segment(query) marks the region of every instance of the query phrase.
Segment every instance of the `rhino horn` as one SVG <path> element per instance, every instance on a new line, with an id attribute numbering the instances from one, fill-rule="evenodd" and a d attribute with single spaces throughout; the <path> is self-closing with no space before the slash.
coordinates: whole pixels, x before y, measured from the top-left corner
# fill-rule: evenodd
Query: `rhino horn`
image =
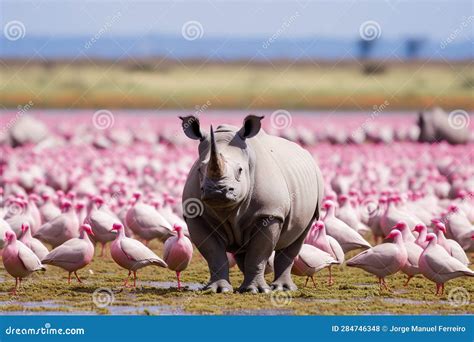
<path id="1" fill-rule="evenodd" d="M 224 170 L 225 166 L 223 157 L 218 151 L 213 129 L 211 124 L 210 133 L 210 144 L 211 142 L 210 151 L 210 158 L 209 163 L 207 169 L 207 176 L 210 178 L 216 179 L 220 178 L 224 176 Z"/>

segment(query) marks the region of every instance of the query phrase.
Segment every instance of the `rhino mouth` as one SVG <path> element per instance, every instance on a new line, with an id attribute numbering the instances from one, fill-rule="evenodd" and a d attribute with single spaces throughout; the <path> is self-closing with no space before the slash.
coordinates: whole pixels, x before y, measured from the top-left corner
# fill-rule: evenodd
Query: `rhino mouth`
<path id="1" fill-rule="evenodd" d="M 206 191 L 202 194 L 201 199 L 204 203 L 210 206 L 215 207 L 226 207 L 236 203 L 237 201 L 237 196 L 234 191 L 215 190 L 210 191 Z"/>

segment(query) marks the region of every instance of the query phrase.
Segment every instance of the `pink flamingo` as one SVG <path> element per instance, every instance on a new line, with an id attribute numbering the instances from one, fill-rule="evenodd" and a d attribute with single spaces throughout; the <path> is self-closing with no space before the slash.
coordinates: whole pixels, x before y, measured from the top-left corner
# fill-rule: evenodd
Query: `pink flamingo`
<path id="1" fill-rule="evenodd" d="M 302 248 L 297 256 L 294 260 L 294 263 L 292 267 L 291 273 L 298 276 L 307 276 L 306 281 L 304 286 L 306 287 L 308 280 L 311 279 L 315 288 L 316 286 L 313 276 L 315 273 L 322 269 L 338 263 L 331 255 L 311 245 L 307 244 L 303 244 Z"/>
<path id="2" fill-rule="evenodd" d="M 305 243 L 309 244 L 331 255 L 337 262 L 340 266 L 345 260 L 345 256 L 341 246 L 334 238 L 326 234 L 325 225 L 323 221 L 317 220 L 313 225 L 308 236 L 305 241 Z M 333 286 L 332 270 L 331 272 L 332 263 L 328 268 L 329 273 L 328 284 Z"/>
<path id="3" fill-rule="evenodd" d="M 0 250 L 3 249 L 6 243 L 5 233 L 8 231 L 14 232 L 13 231 L 8 223 L 9 222 L 7 222 L 1 218 L 0 219 Z"/>
<path id="4" fill-rule="evenodd" d="M 395 225 L 392 229 L 396 229 L 400 231 L 402 235 L 403 242 L 407 251 L 407 260 L 405 264 L 400 270 L 408 276 L 404 286 L 407 287 L 410 281 L 415 275 L 420 273 L 418 264 L 419 258 L 423 250 L 415 241 L 415 238 L 405 222 L 401 221 Z"/>
<path id="5" fill-rule="evenodd" d="M 104 206 L 104 200 L 100 197 L 96 197 L 93 202 L 93 206 L 91 211 L 84 221 L 90 224 L 94 233 L 94 240 L 100 242 L 102 247 L 100 256 L 103 257 L 104 256 L 105 248 L 106 243 L 114 240 L 116 236 L 116 232 L 109 229 L 115 223 L 120 223 L 119 218 L 115 214 L 111 213 L 109 209 Z"/>
<path id="6" fill-rule="evenodd" d="M 177 236 L 173 236 L 167 239 L 164 245 L 164 255 L 163 260 L 168 264 L 168 268 L 175 271 L 176 273 L 178 285 L 178 289 L 182 288 L 181 287 L 180 276 L 181 271 L 187 268 L 187 267 L 191 261 L 193 252 L 193 247 L 191 241 L 183 233 L 181 225 L 175 224 L 173 230 L 177 232 Z"/>
<path id="7" fill-rule="evenodd" d="M 437 241 L 438 245 L 442 246 L 451 256 L 457 259 L 465 265 L 469 265 L 470 263 L 469 259 L 461 246 L 454 240 L 445 238 L 446 228 L 444 224 L 440 221 L 434 221 L 435 225 L 435 229 L 437 230 Z"/>
<path id="8" fill-rule="evenodd" d="M 399 230 L 395 229 L 386 237 L 394 239 L 394 243 L 385 243 L 377 245 L 369 249 L 364 251 L 347 261 L 347 266 L 360 268 L 377 276 L 379 280 L 380 290 L 383 287 L 388 290 L 389 289 L 385 282 L 384 278 L 397 272 L 406 264 L 408 257 L 406 248 L 403 242 L 402 234 Z"/>
<path id="9" fill-rule="evenodd" d="M 51 244 L 54 248 L 62 244 L 70 239 L 79 237 L 79 221 L 70 201 L 64 201 L 62 205 L 63 213 L 55 218 L 51 221 L 44 224 L 43 225 L 34 236 L 44 242 Z"/>
<path id="10" fill-rule="evenodd" d="M 436 295 L 442 295 L 444 292 L 444 284 L 448 281 L 457 277 L 466 276 L 474 277 L 474 272 L 458 260 L 449 255 L 449 254 L 442 246 L 438 245 L 436 235 L 430 232 L 427 236 L 428 245 L 420 256 L 419 267 L 422 274 L 427 278 L 436 283 Z"/>
<path id="11" fill-rule="evenodd" d="M 26 277 L 35 271 L 44 270 L 44 267 L 38 257 L 26 246 L 20 241 L 18 241 L 15 233 L 11 231 L 7 231 L 5 234 L 6 245 L 3 251 L 3 257 L 2 257 L 4 266 L 8 273 L 15 278 L 15 287 L 12 291 L 13 296 L 21 285 L 22 278 Z"/>
<path id="12" fill-rule="evenodd" d="M 159 238 L 163 242 L 173 235 L 172 228 L 168 221 L 151 206 L 143 203 L 139 201 L 141 196 L 139 192 L 134 194 L 135 201 L 126 213 L 125 220 L 126 226 L 141 238 L 147 242 L 155 238 Z"/>
<path id="13" fill-rule="evenodd" d="M 61 209 L 56 206 L 51 199 L 49 194 L 45 193 L 41 195 L 41 196 L 43 200 L 43 204 L 41 205 L 39 209 L 41 217 L 43 222 L 48 222 L 52 220 L 61 214 Z"/>
<path id="14" fill-rule="evenodd" d="M 22 231 L 23 233 L 20 239 L 21 243 L 22 242 L 36 254 L 40 260 L 43 260 L 45 257 L 49 252 L 47 248 L 42 244 L 40 240 L 37 239 L 32 237 L 31 234 L 30 228 L 28 224 L 23 224 L 22 227 Z"/>
<path id="15" fill-rule="evenodd" d="M 415 227 L 414 231 L 417 232 L 418 232 L 418 236 L 415 241 L 415 243 L 424 249 L 428 244 L 427 240 L 426 242 L 427 231 L 427 227 L 423 224 L 417 224 Z"/>
<path id="16" fill-rule="evenodd" d="M 361 248 L 366 249 L 372 246 L 358 233 L 354 229 L 350 227 L 343 221 L 339 219 L 335 216 L 335 205 L 334 201 L 326 200 L 323 205 L 324 209 L 326 209 L 326 214 L 322 221 L 325 223 L 326 233 L 331 236 L 338 241 L 344 252 L 345 253 L 352 250 Z"/>
<path id="17" fill-rule="evenodd" d="M 43 263 L 59 267 L 69 272 L 68 277 L 68 285 L 71 281 L 71 275 L 73 272 L 79 283 L 83 283 L 77 274 L 77 271 L 89 264 L 92 260 L 94 253 L 94 247 L 88 235 L 94 235 L 94 234 L 89 224 L 84 224 L 80 226 L 80 236 L 77 238 L 72 238 L 61 245 L 55 248 L 43 259 Z"/>
<path id="18" fill-rule="evenodd" d="M 136 287 L 136 280 L 137 278 L 136 273 L 138 269 L 152 265 L 167 268 L 167 263 L 160 258 L 150 249 L 139 241 L 125 236 L 124 230 L 122 224 L 117 223 L 113 225 L 113 230 L 117 231 L 117 238 L 112 242 L 111 249 L 111 254 L 114 261 L 120 266 L 128 270 L 129 272 L 123 286 L 127 286 L 129 277 L 133 271 L 134 278 L 134 287 Z"/>

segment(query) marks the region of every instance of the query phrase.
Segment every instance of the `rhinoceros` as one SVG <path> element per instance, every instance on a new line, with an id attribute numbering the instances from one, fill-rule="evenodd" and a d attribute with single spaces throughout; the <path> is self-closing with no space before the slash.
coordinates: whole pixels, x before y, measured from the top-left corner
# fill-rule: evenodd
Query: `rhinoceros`
<path id="1" fill-rule="evenodd" d="M 226 252 L 233 253 L 240 269 L 244 275 L 244 279 L 238 291 L 255 293 L 276 290 L 297 290 L 291 278 L 291 270 L 294 258 L 298 255 L 313 220 L 319 217 L 324 184 L 321 173 L 310 153 L 295 143 L 266 133 L 261 127 L 262 117 L 250 115 L 245 118 L 241 128 L 229 125 L 221 125 L 207 134 L 201 130 L 199 119 L 193 116 L 181 117 L 183 130 L 187 137 L 200 141 L 198 149 L 199 155 L 188 175 L 183 192 L 183 211 L 191 239 L 208 263 L 211 281 L 203 288 L 215 292 L 228 292 L 234 290 L 229 281 L 229 266 Z M 274 250 L 274 280 L 270 287 L 264 279 L 265 267 Z M 202 206 L 191 212 L 187 205 Z"/>
<path id="2" fill-rule="evenodd" d="M 448 115 L 442 108 L 436 107 L 431 110 L 419 112 L 417 123 L 420 129 L 419 141 L 432 143 L 444 140 L 452 144 L 464 144 L 468 142 L 469 138 L 469 131 L 468 127 L 469 121 L 468 113 L 460 111 L 456 113 L 456 111 L 450 112 L 452 113 Z"/>

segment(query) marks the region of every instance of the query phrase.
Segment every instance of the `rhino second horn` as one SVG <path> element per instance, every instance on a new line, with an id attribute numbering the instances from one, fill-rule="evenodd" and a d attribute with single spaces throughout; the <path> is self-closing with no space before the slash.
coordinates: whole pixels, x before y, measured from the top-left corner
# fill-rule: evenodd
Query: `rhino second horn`
<path id="1" fill-rule="evenodd" d="M 211 124 L 210 133 L 210 144 L 211 142 L 210 151 L 210 158 L 209 163 L 207 169 L 207 176 L 212 179 L 216 179 L 220 178 L 224 176 L 224 171 L 225 165 L 223 157 L 218 151 L 213 129 Z"/>

